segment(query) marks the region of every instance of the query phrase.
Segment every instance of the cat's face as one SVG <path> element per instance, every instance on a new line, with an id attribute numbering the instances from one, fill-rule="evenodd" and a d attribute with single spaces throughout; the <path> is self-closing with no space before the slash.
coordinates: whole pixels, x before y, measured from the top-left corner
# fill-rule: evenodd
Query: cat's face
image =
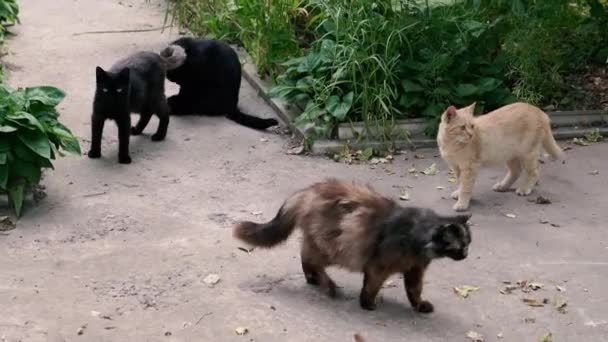
<path id="1" fill-rule="evenodd" d="M 126 101 L 129 96 L 129 80 L 130 72 L 128 68 L 126 68 L 117 73 L 113 73 L 105 71 L 100 67 L 96 67 L 96 97 L 100 100 L 106 102 L 121 103 Z"/>
<path id="2" fill-rule="evenodd" d="M 472 139 L 474 134 L 474 122 L 473 124 L 475 103 L 471 105 L 457 110 L 453 105 L 447 108 L 442 115 L 440 129 L 444 131 L 442 133 L 446 139 L 467 145 Z"/>
<path id="3" fill-rule="evenodd" d="M 470 216 L 466 215 L 460 215 L 448 218 L 444 218 L 443 222 L 437 227 L 435 232 L 433 235 L 431 243 L 427 246 L 436 257 L 448 257 L 454 260 L 462 260 L 466 258 L 468 254 L 469 246 L 471 242 L 471 235 L 469 226 L 467 222 Z"/>

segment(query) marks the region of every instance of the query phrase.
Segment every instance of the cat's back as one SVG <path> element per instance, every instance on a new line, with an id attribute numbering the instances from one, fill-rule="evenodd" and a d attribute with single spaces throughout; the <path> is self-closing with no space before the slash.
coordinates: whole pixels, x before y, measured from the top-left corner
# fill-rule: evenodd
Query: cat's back
<path id="1" fill-rule="evenodd" d="M 109 71 L 114 72 L 118 72 L 125 68 L 129 68 L 133 72 L 144 74 L 152 72 L 157 73 L 164 73 L 163 63 L 161 57 L 157 53 L 149 51 L 139 51 L 119 60 L 113 64 Z"/>

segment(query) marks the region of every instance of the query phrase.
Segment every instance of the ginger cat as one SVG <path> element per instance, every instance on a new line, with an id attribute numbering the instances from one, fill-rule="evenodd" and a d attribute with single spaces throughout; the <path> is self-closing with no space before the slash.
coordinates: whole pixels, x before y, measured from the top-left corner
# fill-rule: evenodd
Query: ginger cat
<path id="1" fill-rule="evenodd" d="M 528 196 L 539 179 L 539 158 L 542 146 L 554 159 L 563 159 L 564 153 L 553 138 L 548 115 L 537 107 L 524 103 L 512 103 L 482 116 L 474 117 L 475 102 L 468 107 L 457 109 L 453 106 L 448 107 L 442 115 L 437 137 L 437 141 L 442 157 L 455 172 L 460 187 L 452 194 L 452 198 L 459 200 L 453 207 L 455 211 L 464 211 L 468 209 L 476 177 L 482 167 L 506 164 L 509 171 L 502 181 L 494 185 L 493 190 L 500 192 L 507 191 L 520 176 L 522 168 L 527 172 L 527 178 L 523 184 L 515 190 L 519 196 Z"/>

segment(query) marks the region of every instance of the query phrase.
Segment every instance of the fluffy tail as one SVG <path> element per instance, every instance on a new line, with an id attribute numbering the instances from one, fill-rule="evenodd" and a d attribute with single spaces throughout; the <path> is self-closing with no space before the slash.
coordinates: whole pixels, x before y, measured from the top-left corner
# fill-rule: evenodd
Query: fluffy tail
<path id="1" fill-rule="evenodd" d="M 237 123 L 250 128 L 261 130 L 263 130 L 273 126 L 278 125 L 278 121 L 274 119 L 266 119 L 260 118 L 246 114 L 242 112 L 237 109 L 237 111 L 231 114 L 228 114 L 227 117 Z"/>
<path id="2" fill-rule="evenodd" d="M 560 147 L 555 140 L 552 134 L 550 126 L 546 131 L 545 136 L 542 142 L 543 147 L 552 158 L 556 160 L 563 160 L 565 157 L 564 153 Z"/>
<path id="3" fill-rule="evenodd" d="M 295 213 L 284 204 L 280 209 L 274 219 L 269 222 L 260 224 L 247 221 L 242 222 L 236 225 L 233 232 L 233 236 L 251 245 L 256 246 L 270 248 L 286 240 L 294 230 L 295 226 Z"/>

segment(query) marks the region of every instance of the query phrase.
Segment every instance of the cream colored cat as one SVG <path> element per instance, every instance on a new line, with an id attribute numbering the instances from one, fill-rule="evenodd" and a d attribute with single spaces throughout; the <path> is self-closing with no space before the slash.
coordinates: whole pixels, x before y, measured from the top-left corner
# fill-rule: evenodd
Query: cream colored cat
<path id="1" fill-rule="evenodd" d="M 530 194 L 539 177 L 539 159 L 542 146 L 554 159 L 563 159 L 564 154 L 553 138 L 548 115 L 537 107 L 524 103 L 515 103 L 507 105 L 485 115 L 474 117 L 475 102 L 468 107 L 457 109 L 453 106 L 448 107 L 442 115 L 437 138 L 441 156 L 454 171 L 458 180 L 459 189 L 452 193 L 452 198 L 459 199 L 453 208 L 457 211 L 463 211 L 468 209 L 476 176 L 482 167 L 507 164 L 508 172 L 502 181 L 494 185 L 493 190 L 498 192 L 507 191 L 519 177 L 523 168 L 527 174 L 527 180 L 515 191 L 519 196 L 526 196 Z"/>

